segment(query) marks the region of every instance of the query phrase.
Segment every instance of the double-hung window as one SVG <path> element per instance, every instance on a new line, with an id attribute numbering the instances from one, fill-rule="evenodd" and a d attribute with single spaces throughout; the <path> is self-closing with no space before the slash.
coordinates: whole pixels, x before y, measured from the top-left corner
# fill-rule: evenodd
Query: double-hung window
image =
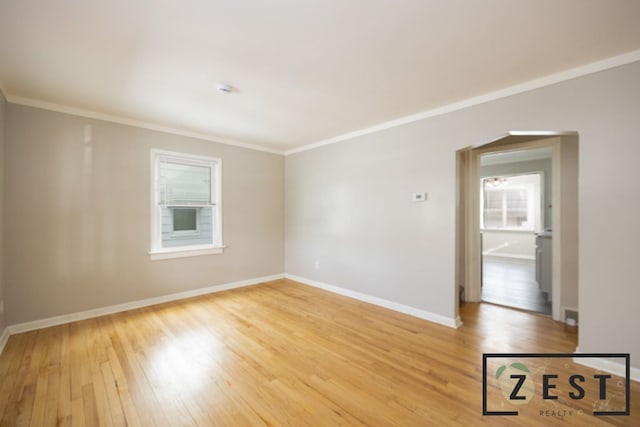
<path id="1" fill-rule="evenodd" d="M 539 229 L 542 222 L 541 217 L 541 174 L 537 173 L 526 174 L 503 177 L 484 178 L 482 182 L 481 197 L 481 225 L 483 229 L 497 230 L 497 229 L 517 231 L 534 231 Z"/>
<path id="2" fill-rule="evenodd" d="M 151 259 L 159 259 L 208 254 L 221 253 L 222 249 L 220 190 L 221 159 L 157 150 L 151 150 L 152 181 L 151 214 Z"/>

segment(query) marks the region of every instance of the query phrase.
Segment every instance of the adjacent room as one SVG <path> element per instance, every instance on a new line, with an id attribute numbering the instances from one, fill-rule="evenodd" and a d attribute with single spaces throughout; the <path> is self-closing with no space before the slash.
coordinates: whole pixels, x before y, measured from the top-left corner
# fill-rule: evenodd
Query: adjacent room
<path id="1" fill-rule="evenodd" d="M 0 0 L 0 426 L 23 426 L 452 425 L 640 425 L 639 273 L 640 207 L 640 2 L 631 0 L 329 1 L 139 0 L 135 1 Z"/>
<path id="2" fill-rule="evenodd" d="M 480 218 L 482 253 L 482 300 L 544 314 L 551 315 L 551 258 L 547 252 L 551 250 L 549 242 L 552 237 L 552 147 L 486 154 L 481 157 L 481 172 L 482 182 L 480 192 L 481 203 Z"/>

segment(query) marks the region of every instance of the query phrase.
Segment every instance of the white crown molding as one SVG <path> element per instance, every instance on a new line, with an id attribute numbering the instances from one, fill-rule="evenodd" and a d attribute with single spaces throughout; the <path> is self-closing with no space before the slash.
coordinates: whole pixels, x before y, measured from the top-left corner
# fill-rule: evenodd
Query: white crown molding
<path id="1" fill-rule="evenodd" d="M 285 278 L 344 296 L 362 301 L 413 316 L 418 318 L 436 323 L 453 328 L 459 328 L 462 324 L 460 317 L 452 318 L 433 313 L 395 302 L 361 293 L 340 287 L 313 280 L 298 276 L 286 273 Z"/>
<path id="2" fill-rule="evenodd" d="M 631 52 L 542 77 L 526 82 L 450 104 L 382 123 L 376 125 L 323 140 L 285 151 L 284 155 L 288 155 L 310 150 L 365 135 L 425 119 L 453 112 L 503 98 L 552 85 L 602 71 L 640 61 L 640 49 Z"/>
<path id="3" fill-rule="evenodd" d="M 32 107 L 88 118 L 141 128 L 166 133 L 182 136 L 200 139 L 212 142 L 280 155 L 284 155 L 284 151 L 269 148 L 254 144 L 242 142 L 202 133 L 194 132 L 183 129 L 175 128 L 138 120 L 131 119 L 120 116 L 106 114 L 84 109 L 18 96 L 8 95 L 6 91 L 3 91 L 8 102 L 19 105 Z"/>
<path id="4" fill-rule="evenodd" d="M 127 118 L 24 97 L 10 95 L 4 88 L 0 81 L 0 90 L 7 101 L 15 104 L 29 106 L 79 116 L 183 136 L 280 155 L 288 155 L 310 150 L 365 135 L 471 107 L 492 101 L 559 83 L 580 77 L 640 61 L 640 50 L 637 50 L 553 74 L 478 96 L 389 121 L 365 128 L 287 150 L 274 149 L 255 144 L 218 137 L 213 135 L 200 133 Z"/>
<path id="5" fill-rule="evenodd" d="M 44 328 L 68 323 L 126 311 L 149 306 L 193 297 L 208 294 L 254 285 L 284 278 L 285 274 L 278 274 L 219 285 L 145 299 L 104 307 L 73 313 L 7 326 L 4 334 L 11 335 L 31 331 Z"/>
<path id="6" fill-rule="evenodd" d="M 625 377 L 625 372 L 626 370 L 625 365 L 605 359 L 599 358 L 589 358 L 577 357 L 573 359 L 575 363 L 622 377 Z M 630 367 L 630 377 L 632 381 L 640 382 L 640 368 Z M 580 354 L 581 352 L 577 346 L 576 349 L 575 354 Z"/>

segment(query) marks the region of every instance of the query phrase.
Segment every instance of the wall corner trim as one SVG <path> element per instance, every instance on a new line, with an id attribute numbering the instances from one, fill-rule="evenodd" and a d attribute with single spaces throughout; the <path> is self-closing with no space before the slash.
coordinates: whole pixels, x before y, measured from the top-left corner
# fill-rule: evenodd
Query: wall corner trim
<path id="1" fill-rule="evenodd" d="M 10 335 L 9 328 L 5 327 L 0 335 L 0 354 L 2 354 L 2 353 Z"/>
<path id="2" fill-rule="evenodd" d="M 581 358 L 574 358 L 575 363 L 612 374 L 624 377 L 625 375 L 625 367 L 623 364 L 604 359 L 596 358 Z M 630 376 L 632 381 L 640 382 L 640 368 L 636 368 L 632 366 L 630 368 Z M 580 354 L 581 352 L 577 346 L 575 352 L 575 354 Z"/>
<path id="3" fill-rule="evenodd" d="M 452 318 L 437 314 L 373 296 L 354 291 L 325 283 L 294 275 L 285 273 L 285 278 L 304 284 L 325 290 L 334 293 L 382 307 L 406 314 L 425 320 L 443 325 L 452 328 L 457 328 L 462 325 L 460 318 Z"/>
<path id="4" fill-rule="evenodd" d="M 463 325 L 463 321 L 461 320 L 460 316 L 456 316 L 455 323 L 455 328 L 458 328 Z"/>
<path id="5" fill-rule="evenodd" d="M 7 336 L 49 327 L 121 312 L 135 309 L 193 297 L 254 285 L 284 278 L 285 274 L 275 274 L 277 275 L 266 276 L 207 287 L 145 299 L 68 314 L 12 325 L 8 326 L 4 331 Z M 0 338 L 0 345 L 2 341 Z"/>
<path id="6" fill-rule="evenodd" d="M 3 84 L 1 80 L 0 82 L 0 94 L 8 103 L 8 96 Z"/>

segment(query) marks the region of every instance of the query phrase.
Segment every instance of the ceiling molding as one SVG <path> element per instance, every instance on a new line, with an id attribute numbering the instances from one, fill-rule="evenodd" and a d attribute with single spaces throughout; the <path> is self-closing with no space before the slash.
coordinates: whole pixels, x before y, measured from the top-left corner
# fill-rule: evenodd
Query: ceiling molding
<path id="1" fill-rule="evenodd" d="M 2 90 L 7 101 L 14 104 L 32 107 L 88 118 L 110 122 L 135 127 L 203 140 L 238 147 L 280 155 L 284 155 L 284 151 L 269 148 L 254 144 L 237 141 L 219 137 L 213 135 L 195 132 L 184 129 L 170 127 L 148 122 L 131 119 L 120 116 L 106 114 L 84 109 L 22 97 L 9 95 L 3 90 L 0 84 L 0 90 Z"/>
<path id="2" fill-rule="evenodd" d="M 0 91 L 8 102 L 15 104 L 27 106 L 89 118 L 131 126 L 233 146 L 280 155 L 289 155 L 352 139 L 361 136 L 449 113 L 503 98 L 541 88 L 591 74 L 640 61 L 640 49 L 631 52 L 529 81 L 475 97 L 386 122 L 288 150 L 279 150 L 258 145 L 191 131 L 123 117 L 29 98 L 10 95 L 0 83 Z"/>
<path id="3" fill-rule="evenodd" d="M 640 50 L 637 50 L 553 74 L 475 97 L 393 120 L 355 131 L 347 133 L 289 150 L 285 150 L 284 154 L 288 155 L 310 150 L 387 129 L 460 110 L 485 103 L 541 88 L 610 69 L 640 61 Z"/>

